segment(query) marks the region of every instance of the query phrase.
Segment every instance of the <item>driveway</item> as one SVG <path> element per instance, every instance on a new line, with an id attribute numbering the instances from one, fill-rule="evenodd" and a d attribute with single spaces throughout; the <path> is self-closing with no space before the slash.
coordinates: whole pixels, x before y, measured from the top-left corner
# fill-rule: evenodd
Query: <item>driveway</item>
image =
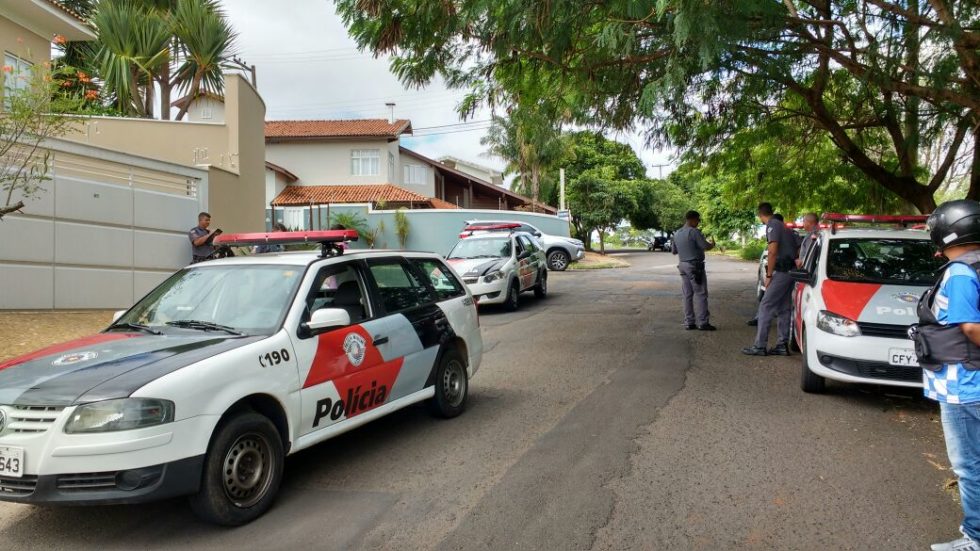
<path id="1" fill-rule="evenodd" d="M 755 265 L 715 256 L 709 259 L 713 333 L 683 331 L 679 314 L 678 279 L 672 256 L 664 253 L 631 252 L 618 255 L 633 265 L 626 269 L 551 274 L 549 298 L 540 301 L 526 294 L 517 313 L 486 309 L 480 316 L 487 346 L 483 366 L 472 382 L 469 411 L 453 421 L 434 420 L 422 407 L 410 408 L 289 458 L 281 499 L 269 514 L 246 527 L 226 530 L 198 523 L 181 499 L 143 506 L 51 509 L 0 503 L 0 536 L 4 549 L 52 548 L 91 549 L 174 548 L 361 549 L 919 549 L 954 536 L 960 515 L 953 495 L 943 487 L 949 479 L 936 408 L 913 393 L 832 384 L 827 396 L 805 395 L 799 389 L 799 358 L 747 358 L 737 353 L 754 335 L 744 323 L 753 313 Z"/>

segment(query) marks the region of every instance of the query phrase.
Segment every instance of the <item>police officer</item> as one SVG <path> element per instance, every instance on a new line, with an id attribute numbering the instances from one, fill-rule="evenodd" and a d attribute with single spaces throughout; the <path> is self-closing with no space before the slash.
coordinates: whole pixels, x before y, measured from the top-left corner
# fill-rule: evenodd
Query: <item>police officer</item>
<path id="1" fill-rule="evenodd" d="M 797 254 L 796 242 L 792 231 L 786 228 L 784 224 L 773 216 L 773 207 L 769 202 L 759 203 L 757 214 L 766 227 L 766 236 L 768 252 L 765 283 L 766 289 L 763 298 L 758 307 L 758 323 L 756 339 L 754 345 L 742 349 L 743 354 L 760 356 L 773 355 L 789 356 L 788 344 L 790 336 L 791 295 L 793 287 L 793 282 L 788 271 L 794 267 Z M 767 350 L 770 322 L 774 317 L 778 317 L 776 346 Z"/>
<path id="2" fill-rule="evenodd" d="M 698 228 L 700 221 L 700 214 L 692 209 L 685 214 L 686 224 L 675 232 L 672 239 L 672 253 L 679 256 L 678 268 L 682 278 L 682 295 L 686 329 L 691 330 L 713 331 L 717 328 L 710 324 L 709 319 L 707 283 L 705 265 L 705 252 L 715 246 L 714 242 L 709 242 Z"/>
<path id="3" fill-rule="evenodd" d="M 801 267 L 807 253 L 812 246 L 817 241 L 819 231 L 818 216 L 814 213 L 807 213 L 803 219 L 804 234 L 800 244 L 798 257 L 796 261 L 796 266 Z"/>
<path id="4" fill-rule="evenodd" d="M 924 393 L 926 397 L 939 401 L 947 451 L 951 465 L 958 478 L 958 484 L 964 516 L 960 527 L 963 537 L 950 542 L 931 545 L 935 551 L 980 551 L 980 289 L 980 203 L 970 200 L 958 200 L 941 204 L 928 219 L 927 228 L 933 241 L 949 261 L 940 271 L 937 284 L 921 298 L 918 309 L 919 323 L 911 331 L 920 365 L 924 368 Z"/>
<path id="5" fill-rule="evenodd" d="M 210 232 L 208 231 L 211 221 L 211 215 L 207 212 L 201 212 L 198 216 L 198 225 L 188 231 L 188 237 L 192 246 L 192 263 L 202 262 L 212 258 L 215 252 L 215 248 L 212 243 L 214 237 L 221 233 L 220 229 Z"/>

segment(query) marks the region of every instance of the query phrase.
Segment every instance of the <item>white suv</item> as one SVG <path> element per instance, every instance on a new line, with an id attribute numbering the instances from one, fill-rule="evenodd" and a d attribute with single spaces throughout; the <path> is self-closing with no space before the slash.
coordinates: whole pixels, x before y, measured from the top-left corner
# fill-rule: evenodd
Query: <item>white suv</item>
<path id="1" fill-rule="evenodd" d="M 493 230 L 483 229 L 492 226 L 514 226 L 513 231 L 520 231 L 530 234 L 540 243 L 545 255 L 549 269 L 555 271 L 565 271 L 571 263 L 582 259 L 585 255 L 584 243 L 580 240 L 568 237 L 546 234 L 534 226 L 525 222 L 517 221 L 482 220 L 469 220 L 460 235 L 462 237 Z"/>
<path id="2" fill-rule="evenodd" d="M 284 457 L 409 405 L 426 400 L 436 414 L 450 418 L 464 411 L 469 381 L 480 365 L 483 346 L 474 299 L 450 267 L 434 254 L 373 251 L 323 257 L 313 252 L 266 254 L 209 261 L 180 270 L 156 288 L 98 335 L 47 348 L 0 364 L 0 500 L 40 504 L 133 503 L 189 494 L 192 507 L 205 520 L 227 525 L 242 525 L 264 513 L 271 505 L 281 482 Z M 269 234 L 281 240 L 303 232 Z M 234 242 L 234 236 L 224 236 L 223 243 Z"/>

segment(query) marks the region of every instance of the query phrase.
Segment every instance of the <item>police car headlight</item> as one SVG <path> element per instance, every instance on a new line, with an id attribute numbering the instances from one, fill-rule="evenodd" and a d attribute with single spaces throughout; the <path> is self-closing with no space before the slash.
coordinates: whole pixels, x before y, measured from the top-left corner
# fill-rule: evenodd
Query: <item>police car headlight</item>
<path id="1" fill-rule="evenodd" d="M 484 283 L 491 283 L 497 280 L 502 279 L 505 275 L 503 271 L 498 270 L 489 274 L 484 277 Z"/>
<path id="2" fill-rule="evenodd" d="M 859 336 L 861 332 L 857 322 L 828 311 L 823 310 L 818 313 L 817 320 L 817 327 L 822 330 L 839 336 L 850 337 Z"/>
<path id="3" fill-rule="evenodd" d="M 89 403 L 76 408 L 65 425 L 64 431 L 68 434 L 110 432 L 137 429 L 168 423 L 174 421 L 174 403 L 166 400 L 145 398 L 127 398 Z"/>

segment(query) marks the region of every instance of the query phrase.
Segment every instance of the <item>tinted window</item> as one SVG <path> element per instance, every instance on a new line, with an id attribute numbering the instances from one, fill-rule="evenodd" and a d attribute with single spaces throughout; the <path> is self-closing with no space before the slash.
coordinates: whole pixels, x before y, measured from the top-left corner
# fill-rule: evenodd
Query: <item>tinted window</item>
<path id="1" fill-rule="evenodd" d="M 354 265 L 349 264 L 333 265 L 321 269 L 316 278 L 307 301 L 308 313 L 312 312 L 322 308 L 339 308 L 347 310 L 351 318 L 351 323 L 357 323 L 371 317 L 369 303 L 365 298 L 363 284 Z"/>
<path id="2" fill-rule="evenodd" d="M 531 239 L 525 236 L 521 236 L 522 244 L 526 250 L 533 253 L 538 251 L 539 249 L 534 239 Z"/>
<path id="3" fill-rule="evenodd" d="M 428 289 L 419 279 L 416 275 L 397 259 L 374 261 L 370 266 L 370 270 L 378 288 L 380 301 L 388 314 L 416 307 L 434 300 Z"/>
<path id="4" fill-rule="evenodd" d="M 935 256 L 935 248 L 930 241 L 905 239 L 833 239 L 829 242 L 827 276 L 832 279 L 842 281 L 895 284 L 930 285 L 934 283 L 937 269 L 945 262 Z"/>
<path id="5" fill-rule="evenodd" d="M 414 259 L 413 262 L 418 269 L 429 278 L 429 280 L 434 289 L 439 300 L 444 300 L 464 295 L 465 293 L 462 286 L 449 269 L 440 261 L 431 259 Z"/>

